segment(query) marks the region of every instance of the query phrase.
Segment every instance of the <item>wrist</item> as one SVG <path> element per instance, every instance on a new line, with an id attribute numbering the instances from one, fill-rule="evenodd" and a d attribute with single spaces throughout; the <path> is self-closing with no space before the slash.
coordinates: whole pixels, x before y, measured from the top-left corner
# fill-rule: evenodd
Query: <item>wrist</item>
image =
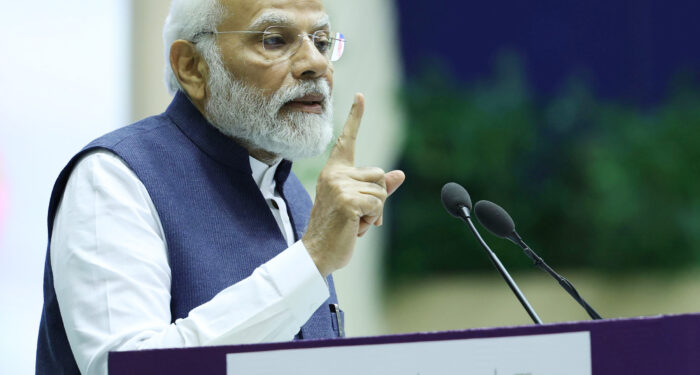
<path id="1" fill-rule="evenodd" d="M 313 238 L 309 238 L 305 235 L 301 240 L 309 255 L 316 266 L 321 275 L 325 278 L 330 274 L 333 270 L 329 265 L 322 248 Z"/>

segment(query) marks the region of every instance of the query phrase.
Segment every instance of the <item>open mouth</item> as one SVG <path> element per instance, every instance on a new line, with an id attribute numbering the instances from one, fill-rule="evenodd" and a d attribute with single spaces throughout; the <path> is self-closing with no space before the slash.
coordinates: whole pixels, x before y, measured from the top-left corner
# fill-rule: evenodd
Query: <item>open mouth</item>
<path id="1" fill-rule="evenodd" d="M 324 96 L 316 94 L 311 94 L 293 100 L 286 103 L 284 106 L 285 107 L 291 110 L 295 110 L 308 113 L 323 114 L 323 104 Z"/>

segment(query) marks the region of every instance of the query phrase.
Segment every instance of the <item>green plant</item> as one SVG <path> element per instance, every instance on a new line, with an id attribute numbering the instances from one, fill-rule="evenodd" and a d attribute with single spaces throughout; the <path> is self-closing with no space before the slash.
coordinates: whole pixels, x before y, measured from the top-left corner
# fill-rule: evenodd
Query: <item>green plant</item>
<path id="1" fill-rule="evenodd" d="M 553 266 L 625 270 L 680 267 L 697 264 L 700 260 L 700 92 L 691 85 L 675 91 L 665 103 L 644 111 L 595 98 L 581 81 L 572 80 L 552 101 L 536 102 L 528 88 L 518 58 L 507 56 L 497 63 L 493 79 L 467 88 L 458 85 L 440 69 L 428 69 L 421 77 L 406 84 L 402 97 L 407 114 L 406 139 L 401 165 L 409 178 L 391 202 L 391 236 L 385 264 L 390 278 L 457 272 L 491 267 L 475 240 L 463 225 L 447 215 L 440 204 L 439 193 L 444 182 L 455 181 L 465 185 L 475 201 L 482 199 L 493 200 L 508 210 L 525 240 Z M 517 248 L 483 232 L 504 263 L 514 269 L 530 267 L 529 261 Z"/>

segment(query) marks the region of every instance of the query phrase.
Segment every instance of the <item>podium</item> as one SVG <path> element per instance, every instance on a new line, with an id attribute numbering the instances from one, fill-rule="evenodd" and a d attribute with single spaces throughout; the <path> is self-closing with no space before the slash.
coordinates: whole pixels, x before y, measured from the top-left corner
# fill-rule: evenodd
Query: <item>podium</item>
<path id="1" fill-rule="evenodd" d="M 590 374 L 679 375 L 700 374 L 700 314 L 680 315 L 601 320 L 526 326 L 475 329 L 455 331 L 262 344 L 121 352 L 110 352 L 109 357 L 109 375 L 167 374 L 171 375 L 198 374 L 226 375 L 231 374 L 371 374 L 442 375 L 461 374 L 508 375 Z"/>

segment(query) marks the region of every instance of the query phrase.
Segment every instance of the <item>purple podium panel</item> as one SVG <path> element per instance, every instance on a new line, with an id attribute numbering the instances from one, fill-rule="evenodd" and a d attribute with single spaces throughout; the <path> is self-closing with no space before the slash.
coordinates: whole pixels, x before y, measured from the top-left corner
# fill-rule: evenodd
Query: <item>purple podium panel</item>
<path id="1" fill-rule="evenodd" d="M 616 319 L 530 326 L 475 329 L 458 331 L 322 340 L 249 345 L 150 350 L 125 352 L 112 352 L 109 356 L 109 375 L 167 374 L 171 375 L 198 374 L 226 375 L 228 354 L 287 350 L 311 348 L 329 348 L 341 346 L 357 346 L 489 338 L 500 338 L 574 332 L 589 332 L 590 338 L 591 370 L 594 375 L 614 374 L 657 375 L 662 374 L 683 375 L 700 374 L 700 314 Z"/>

